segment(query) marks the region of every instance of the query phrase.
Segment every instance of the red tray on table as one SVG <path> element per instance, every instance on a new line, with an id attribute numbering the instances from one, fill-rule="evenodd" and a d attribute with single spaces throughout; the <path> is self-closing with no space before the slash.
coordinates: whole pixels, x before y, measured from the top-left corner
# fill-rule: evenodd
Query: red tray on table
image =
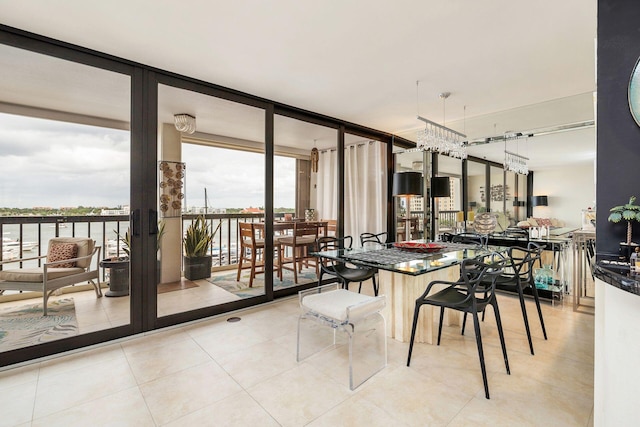
<path id="1" fill-rule="evenodd" d="M 437 252 L 441 250 L 446 248 L 446 246 L 438 243 L 430 242 L 425 243 L 417 242 L 412 242 L 397 242 L 393 243 L 393 246 L 400 249 L 407 249 L 422 252 Z"/>

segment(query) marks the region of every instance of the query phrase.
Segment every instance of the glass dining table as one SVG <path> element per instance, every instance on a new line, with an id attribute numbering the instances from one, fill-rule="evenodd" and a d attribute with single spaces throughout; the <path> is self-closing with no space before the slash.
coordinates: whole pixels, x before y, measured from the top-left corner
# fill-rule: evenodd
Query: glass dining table
<path id="1" fill-rule="evenodd" d="M 379 294 L 387 297 L 387 303 L 383 312 L 386 322 L 387 336 L 402 342 L 409 342 L 416 299 L 420 297 L 430 282 L 435 280 L 450 281 L 457 281 L 460 273 L 459 265 L 466 259 L 479 259 L 496 252 L 506 253 L 507 248 L 500 246 L 481 247 L 476 245 L 446 242 L 432 242 L 420 239 L 407 242 L 377 246 L 318 252 L 314 253 L 318 257 L 336 260 L 378 269 Z M 434 326 L 434 311 L 431 306 L 424 305 L 420 313 L 415 341 L 431 344 L 435 342 L 437 330 Z M 444 324 L 449 325 L 460 325 L 461 313 L 449 309 L 445 314 Z M 434 286 L 432 292 L 437 292 L 445 286 Z"/>

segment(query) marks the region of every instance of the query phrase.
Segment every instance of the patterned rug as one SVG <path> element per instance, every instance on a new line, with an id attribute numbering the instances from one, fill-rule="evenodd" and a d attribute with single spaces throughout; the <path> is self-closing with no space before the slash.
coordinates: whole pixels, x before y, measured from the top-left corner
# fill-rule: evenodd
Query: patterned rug
<path id="1" fill-rule="evenodd" d="M 227 273 L 210 277 L 207 281 L 228 291 L 242 298 L 247 298 L 265 294 L 264 283 L 264 274 L 258 274 L 254 279 L 252 287 L 249 287 L 249 282 L 250 270 L 243 270 L 241 276 L 240 281 L 236 281 L 237 271 L 235 270 L 231 273 Z M 298 275 L 298 285 L 294 283 L 293 271 L 283 270 L 283 282 L 274 275 L 274 291 L 281 289 L 318 281 L 314 268 L 303 269 Z"/>
<path id="2" fill-rule="evenodd" d="M 48 302 L 48 315 L 43 317 L 43 303 L 32 304 L 0 310 L 0 352 L 31 346 L 68 337 L 78 335 L 78 329 L 73 298 L 67 298 Z"/>

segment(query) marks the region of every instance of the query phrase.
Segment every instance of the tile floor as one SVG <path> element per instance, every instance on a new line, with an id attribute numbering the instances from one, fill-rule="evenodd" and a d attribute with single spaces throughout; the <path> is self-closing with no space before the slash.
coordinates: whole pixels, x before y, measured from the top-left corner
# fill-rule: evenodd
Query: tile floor
<path id="1" fill-rule="evenodd" d="M 0 426 L 238 426 L 409 426 L 518 425 L 593 426 L 593 352 L 594 316 L 573 312 L 568 299 L 564 306 L 544 304 L 543 308 L 549 339 L 544 341 L 532 301 L 528 302 L 536 355 L 530 355 L 517 298 L 500 294 L 499 301 L 505 329 L 511 376 L 505 373 L 493 314 L 489 312 L 482 328 L 491 400 L 485 400 L 472 326 L 463 337 L 457 327 L 445 327 L 441 346 L 419 344 L 415 346 L 411 367 L 405 367 L 408 344 L 388 340 L 388 366 L 354 392 L 348 389 L 347 366 L 342 349 L 328 350 L 297 364 L 295 357 L 298 303 L 295 297 L 235 313 L 242 321 L 235 323 L 226 322 L 230 314 L 164 330 L 0 372 Z"/>

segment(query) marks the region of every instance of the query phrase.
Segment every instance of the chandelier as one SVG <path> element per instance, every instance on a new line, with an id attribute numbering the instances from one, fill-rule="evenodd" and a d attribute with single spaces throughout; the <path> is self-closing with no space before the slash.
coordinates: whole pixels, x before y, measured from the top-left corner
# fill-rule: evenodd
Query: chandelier
<path id="1" fill-rule="evenodd" d="M 522 135 L 520 134 L 514 135 L 505 135 L 504 166 L 504 171 L 510 171 L 514 172 L 518 174 L 528 175 L 529 171 L 527 162 L 529 158 L 513 152 L 507 151 L 507 139 L 517 139 Z"/>
<path id="2" fill-rule="evenodd" d="M 180 132 L 189 134 L 193 134 L 196 130 L 196 118 L 192 115 L 182 113 L 184 114 L 178 114 L 174 115 L 174 121 L 176 129 Z"/>
<path id="3" fill-rule="evenodd" d="M 463 159 L 467 159 L 466 143 L 466 135 L 458 132 L 439 124 L 418 115 L 417 119 L 425 123 L 425 129 L 417 132 L 417 148 L 428 151 L 436 152 L 448 155 L 455 158 Z M 444 92 L 439 95 L 443 102 L 443 124 L 444 122 L 444 106 L 446 99 L 450 96 L 450 92 Z"/>

